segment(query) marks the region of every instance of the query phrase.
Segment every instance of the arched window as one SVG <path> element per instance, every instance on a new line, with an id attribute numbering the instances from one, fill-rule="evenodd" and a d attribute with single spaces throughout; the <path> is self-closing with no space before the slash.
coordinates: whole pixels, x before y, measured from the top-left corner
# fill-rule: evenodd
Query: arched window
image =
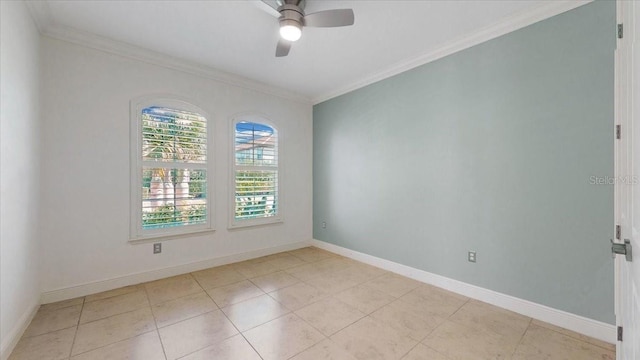
<path id="1" fill-rule="evenodd" d="M 132 108 L 132 187 L 131 191 L 132 213 L 131 240 L 138 240 L 179 235 L 202 231 L 212 230 L 212 225 L 210 189 L 212 176 L 210 147 L 211 130 L 206 116 L 202 110 L 188 103 L 171 99 L 156 99 L 137 102 Z"/>
<path id="2" fill-rule="evenodd" d="M 234 193 L 232 198 L 233 214 L 230 226 L 235 227 L 258 225 L 282 221 L 281 196 L 279 188 L 280 175 L 279 170 L 279 147 L 278 132 L 276 128 L 263 118 L 247 116 L 233 120 L 234 137 L 232 186 Z"/>

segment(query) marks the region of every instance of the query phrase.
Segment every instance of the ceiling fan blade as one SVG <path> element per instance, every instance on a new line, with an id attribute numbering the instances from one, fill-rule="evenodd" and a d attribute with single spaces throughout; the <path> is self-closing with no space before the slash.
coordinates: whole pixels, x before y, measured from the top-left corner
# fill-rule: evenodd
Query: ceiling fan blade
<path id="1" fill-rule="evenodd" d="M 287 56 L 290 50 L 292 43 L 292 42 L 282 39 L 281 38 L 278 42 L 276 49 L 276 57 L 282 57 Z"/>
<path id="2" fill-rule="evenodd" d="M 278 4 L 277 0 L 255 0 L 257 1 L 253 1 L 253 2 L 257 7 L 271 15 L 275 17 L 280 17 L 281 15 L 277 10 L 280 5 Z"/>
<path id="3" fill-rule="evenodd" d="M 322 11 L 305 15 L 304 20 L 304 25 L 311 27 L 336 27 L 354 25 L 354 14 L 352 9 L 336 9 L 330 10 Z"/>

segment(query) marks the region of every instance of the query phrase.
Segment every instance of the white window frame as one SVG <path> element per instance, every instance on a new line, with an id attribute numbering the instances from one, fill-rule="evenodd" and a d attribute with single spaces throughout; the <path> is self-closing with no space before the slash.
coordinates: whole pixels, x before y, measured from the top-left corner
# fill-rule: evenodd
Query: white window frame
<path id="1" fill-rule="evenodd" d="M 130 190 L 130 243 L 142 243 L 151 241 L 176 239 L 215 231 L 214 226 L 214 211 L 215 207 L 214 192 L 214 156 L 213 127 L 214 123 L 211 115 L 199 107 L 186 100 L 170 95 L 156 95 L 138 98 L 131 101 L 130 106 L 130 156 L 130 177 L 131 181 Z M 207 213 L 206 223 L 167 228 L 149 229 L 142 229 L 142 171 L 143 167 L 142 152 L 142 110 L 151 106 L 157 106 L 197 113 L 207 119 L 207 162 L 203 166 L 207 172 L 207 195 L 206 199 Z"/>
<path id="2" fill-rule="evenodd" d="M 279 126 L 269 119 L 265 115 L 253 113 L 235 115 L 231 120 L 230 127 L 230 138 L 229 177 L 229 220 L 228 229 L 235 229 L 274 224 L 278 224 L 284 222 L 284 207 L 283 174 L 283 131 Z M 235 218 L 236 195 L 236 155 L 235 146 L 236 124 L 240 122 L 249 122 L 263 124 L 268 126 L 274 129 L 277 135 L 276 152 L 278 161 L 277 164 L 277 212 L 275 216 L 250 219 L 241 219 L 239 220 Z"/>

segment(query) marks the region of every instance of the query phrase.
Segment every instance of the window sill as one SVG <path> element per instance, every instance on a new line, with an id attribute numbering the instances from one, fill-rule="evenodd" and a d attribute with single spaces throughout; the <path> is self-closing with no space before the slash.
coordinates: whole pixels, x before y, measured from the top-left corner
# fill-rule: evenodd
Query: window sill
<path id="1" fill-rule="evenodd" d="M 193 237 L 207 234 L 215 232 L 215 229 L 205 229 L 201 230 L 197 230 L 186 233 L 164 234 L 158 234 L 141 237 L 135 238 L 131 238 L 128 242 L 133 245 L 140 244 L 148 243 L 158 241 L 171 240 L 175 240 L 189 237 Z"/>
<path id="2" fill-rule="evenodd" d="M 237 230 L 249 228 L 259 227 L 273 225 L 278 225 L 283 224 L 284 221 L 281 217 L 276 219 L 270 219 L 269 221 L 265 221 L 261 219 L 263 221 L 250 221 L 246 223 L 242 222 L 236 222 L 229 225 L 228 230 Z"/>

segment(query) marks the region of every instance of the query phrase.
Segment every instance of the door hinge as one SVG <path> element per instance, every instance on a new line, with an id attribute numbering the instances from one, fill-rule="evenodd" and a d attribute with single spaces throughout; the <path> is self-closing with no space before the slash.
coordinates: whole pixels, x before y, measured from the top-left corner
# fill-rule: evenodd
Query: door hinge
<path id="1" fill-rule="evenodd" d="M 621 125 L 619 124 L 617 125 L 616 126 L 616 139 L 621 139 Z"/>
<path id="2" fill-rule="evenodd" d="M 631 262 L 632 260 L 632 247 L 629 239 L 624 239 L 624 243 L 615 243 L 612 239 L 611 241 L 611 245 L 612 257 L 615 258 L 615 255 L 619 254 L 621 255 L 625 255 L 625 260 Z"/>
<path id="3" fill-rule="evenodd" d="M 617 37 L 620 39 L 624 38 L 623 37 L 623 24 L 617 24 Z"/>
<path id="4" fill-rule="evenodd" d="M 615 236 L 616 239 L 620 240 L 621 238 L 621 227 L 620 225 L 616 225 Z"/>
<path id="5" fill-rule="evenodd" d="M 623 327 L 619 326 L 617 328 L 617 340 L 619 341 L 623 341 Z"/>

